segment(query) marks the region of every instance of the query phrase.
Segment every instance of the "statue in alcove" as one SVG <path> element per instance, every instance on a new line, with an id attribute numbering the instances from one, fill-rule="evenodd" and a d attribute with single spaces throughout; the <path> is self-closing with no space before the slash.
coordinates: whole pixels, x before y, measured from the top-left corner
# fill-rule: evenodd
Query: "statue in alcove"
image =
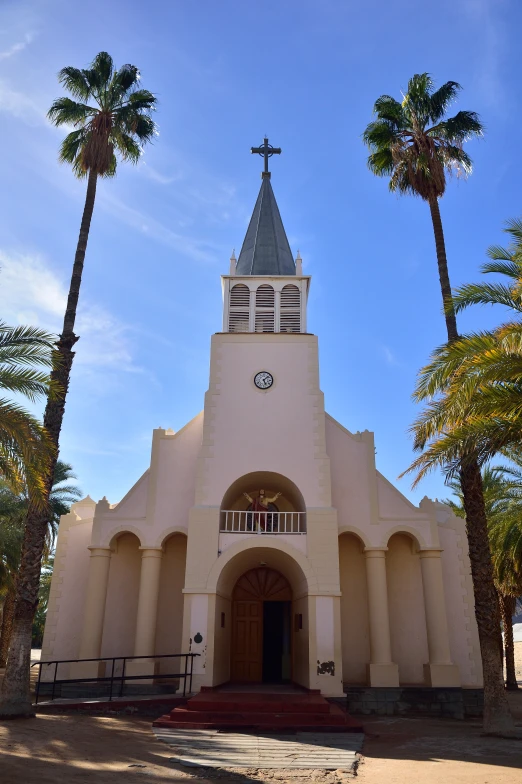
<path id="1" fill-rule="evenodd" d="M 277 530 L 277 515 L 272 514 L 279 511 L 274 502 L 283 494 L 279 492 L 272 496 L 266 495 L 265 490 L 260 488 L 258 495 L 254 497 L 245 492 L 243 494 L 250 504 L 247 511 L 252 512 L 252 515 L 247 515 L 247 530 L 264 531 L 273 531 Z"/>

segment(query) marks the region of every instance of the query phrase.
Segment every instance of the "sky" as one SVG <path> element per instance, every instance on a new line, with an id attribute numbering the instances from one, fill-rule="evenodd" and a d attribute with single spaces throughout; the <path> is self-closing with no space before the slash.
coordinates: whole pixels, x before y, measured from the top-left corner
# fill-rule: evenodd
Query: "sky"
<path id="1" fill-rule="evenodd" d="M 2 186 L 0 190 L 0 317 L 9 323 L 37 324 L 56 333 L 60 330 L 85 194 L 85 183 L 56 161 L 63 130 L 52 127 L 45 117 L 52 100 L 64 93 L 55 76 L 63 66 L 86 67 L 99 51 L 109 51 L 117 66 L 130 62 L 140 68 L 142 86 L 157 94 L 159 134 L 136 167 L 120 164 L 116 179 L 99 182 L 80 298 L 76 352 L 61 441 L 61 458 L 72 464 L 83 492 L 117 503 L 149 465 L 152 428 L 180 428 L 201 410 L 208 382 L 210 335 L 222 328 L 221 274 L 228 274 L 231 251 L 239 252 L 260 184 L 261 159 L 249 152 L 265 135 L 284 152 L 271 162 L 273 186 L 292 250 L 301 252 L 305 274 L 312 275 L 307 328 L 319 336 L 321 382 L 327 411 L 351 431 L 374 430 L 378 469 L 416 503 L 424 496 L 447 498 L 443 477 L 434 473 L 412 491 L 410 478 L 397 479 L 414 458 L 409 428 L 419 410 L 411 399 L 417 371 L 445 337 L 432 228 L 427 203 L 389 193 L 386 181 L 370 174 L 361 137 L 377 97 L 385 92 L 399 99 L 413 73 L 430 72 L 438 85 L 451 78 L 464 87 L 454 108 L 478 111 L 486 127 L 486 137 L 467 146 L 476 168 L 469 180 L 451 179 L 441 205 L 452 286 L 478 279 L 488 245 L 504 242 L 503 224 L 521 213 L 520 182 L 522 147 L 518 139 L 522 109 L 520 93 L 522 5 L 516 0 L 439 0 L 438 4 L 382 0 L 200 0 L 195 4 L 184 0 L 91 0 L 88 6 L 61 0 L 0 0 L 0 125 Z M 460 318 L 461 331 L 491 326 L 502 314 L 476 308 Z"/>

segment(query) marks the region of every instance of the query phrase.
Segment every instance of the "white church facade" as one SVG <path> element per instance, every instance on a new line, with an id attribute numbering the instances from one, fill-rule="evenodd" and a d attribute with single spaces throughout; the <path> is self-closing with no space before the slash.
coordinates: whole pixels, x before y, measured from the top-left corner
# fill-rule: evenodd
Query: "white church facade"
<path id="1" fill-rule="evenodd" d="M 202 411 L 179 431 L 158 429 L 153 432 L 150 467 L 119 503 L 79 501 L 61 521 L 41 660 L 91 659 L 195 652 L 193 690 L 232 682 L 292 682 L 335 698 L 349 685 L 385 686 L 482 687 L 482 674 L 464 522 L 442 504 L 425 499 L 416 508 L 376 469 L 373 433 L 352 433 L 326 413 L 319 381 L 318 337 L 307 332 L 307 305 L 310 277 L 303 274 L 301 258 L 293 259 L 265 165 L 261 188 L 238 260 L 232 258 L 229 274 L 223 276 L 223 325 L 211 340 L 209 384 Z M 168 665 L 141 659 L 127 663 L 128 674 L 161 674 Z M 101 671 L 99 662 L 69 664 L 69 677 L 94 677 Z"/>

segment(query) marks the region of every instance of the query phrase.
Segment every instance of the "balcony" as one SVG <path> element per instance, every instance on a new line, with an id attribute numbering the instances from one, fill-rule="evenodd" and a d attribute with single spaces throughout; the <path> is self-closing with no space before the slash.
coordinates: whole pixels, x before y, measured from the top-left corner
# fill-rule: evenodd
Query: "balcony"
<path id="1" fill-rule="evenodd" d="M 301 535 L 306 533 L 306 512 L 279 512 L 271 511 L 263 512 L 222 510 L 220 514 L 220 533 L 236 533 L 267 535 L 290 534 Z"/>

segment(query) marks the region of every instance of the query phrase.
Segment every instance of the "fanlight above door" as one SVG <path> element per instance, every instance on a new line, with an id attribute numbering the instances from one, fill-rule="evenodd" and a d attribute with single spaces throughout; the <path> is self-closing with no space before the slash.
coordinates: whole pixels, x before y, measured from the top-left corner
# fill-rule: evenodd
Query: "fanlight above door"
<path id="1" fill-rule="evenodd" d="M 291 601 L 292 595 L 290 586 L 286 578 L 277 571 L 267 567 L 259 567 L 249 571 L 240 577 L 236 584 L 233 595 L 233 599 L 237 601 Z"/>

